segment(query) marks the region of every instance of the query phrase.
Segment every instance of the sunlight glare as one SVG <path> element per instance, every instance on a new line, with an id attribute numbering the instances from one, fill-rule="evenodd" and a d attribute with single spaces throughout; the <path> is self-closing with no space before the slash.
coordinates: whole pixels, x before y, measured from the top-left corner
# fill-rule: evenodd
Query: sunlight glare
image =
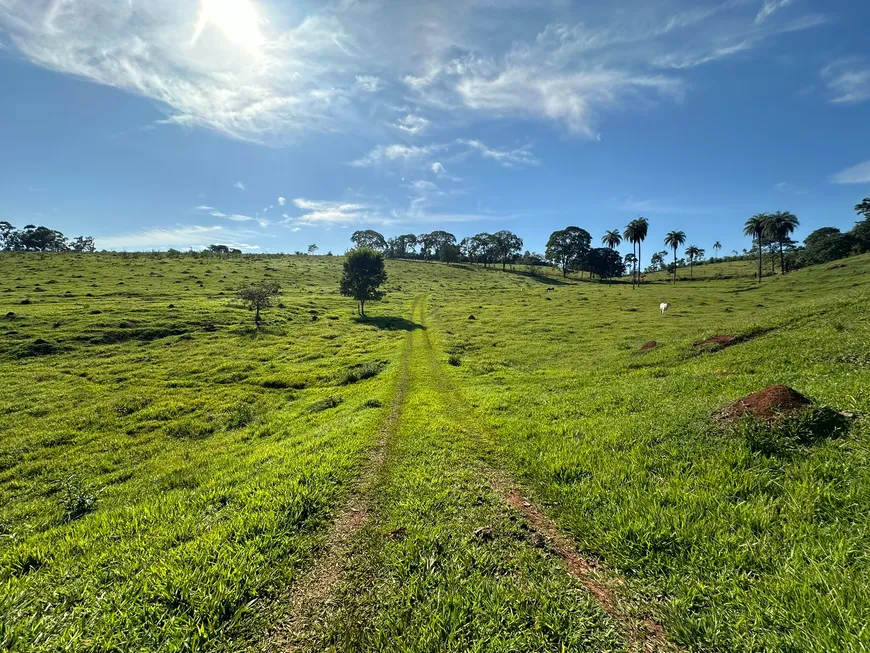
<path id="1" fill-rule="evenodd" d="M 192 42 L 196 42 L 207 24 L 212 23 L 225 33 L 228 39 L 237 45 L 251 51 L 256 50 L 261 44 L 263 40 L 259 27 L 260 20 L 252 0 L 202 0 L 199 20 Z"/>

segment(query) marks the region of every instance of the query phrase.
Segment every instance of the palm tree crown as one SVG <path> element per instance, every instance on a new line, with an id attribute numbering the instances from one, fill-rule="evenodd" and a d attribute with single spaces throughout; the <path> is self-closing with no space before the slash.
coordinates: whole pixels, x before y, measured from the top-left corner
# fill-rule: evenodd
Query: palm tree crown
<path id="1" fill-rule="evenodd" d="M 673 250 L 674 254 L 674 264 L 673 281 L 676 282 L 676 260 L 677 262 L 676 256 L 678 247 L 684 245 L 686 240 L 686 234 L 682 231 L 672 231 L 667 233 L 664 240 L 664 244 Z"/>
<path id="2" fill-rule="evenodd" d="M 607 230 L 601 240 L 604 245 L 611 249 L 614 249 L 621 244 L 622 240 L 618 230 Z"/>

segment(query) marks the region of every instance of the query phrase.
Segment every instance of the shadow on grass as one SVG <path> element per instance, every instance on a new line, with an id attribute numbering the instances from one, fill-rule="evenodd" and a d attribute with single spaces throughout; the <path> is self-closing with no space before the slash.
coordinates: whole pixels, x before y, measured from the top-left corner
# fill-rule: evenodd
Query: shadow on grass
<path id="1" fill-rule="evenodd" d="M 422 325 L 401 317 L 385 316 L 378 316 L 374 317 L 367 316 L 363 317 L 356 317 L 352 320 L 357 323 L 373 326 L 379 329 L 391 331 L 413 331 L 419 329 L 425 329 L 426 327 Z"/>
<path id="2" fill-rule="evenodd" d="M 560 286 L 573 285 L 573 284 L 560 278 L 522 270 L 514 270 L 506 269 L 504 272 L 531 279 L 539 283 L 551 286 Z"/>

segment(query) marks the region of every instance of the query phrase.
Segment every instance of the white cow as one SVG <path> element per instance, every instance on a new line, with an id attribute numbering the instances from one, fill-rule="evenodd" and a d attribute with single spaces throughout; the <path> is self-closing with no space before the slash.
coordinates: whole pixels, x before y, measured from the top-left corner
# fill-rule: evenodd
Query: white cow
<path id="1" fill-rule="evenodd" d="M 661 314 L 663 314 L 670 308 L 671 304 L 669 303 L 664 302 L 660 304 L 660 308 Z"/>

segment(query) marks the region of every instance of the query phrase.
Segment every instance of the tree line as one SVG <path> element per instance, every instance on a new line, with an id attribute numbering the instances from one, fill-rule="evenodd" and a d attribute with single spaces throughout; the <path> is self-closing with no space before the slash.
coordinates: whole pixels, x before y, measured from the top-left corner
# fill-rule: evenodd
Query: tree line
<path id="1" fill-rule="evenodd" d="M 71 240 L 59 231 L 40 226 L 30 224 L 19 230 L 7 221 L 0 221 L 0 251 L 72 252 L 94 252 L 96 248 L 92 237 L 79 236 Z"/>

